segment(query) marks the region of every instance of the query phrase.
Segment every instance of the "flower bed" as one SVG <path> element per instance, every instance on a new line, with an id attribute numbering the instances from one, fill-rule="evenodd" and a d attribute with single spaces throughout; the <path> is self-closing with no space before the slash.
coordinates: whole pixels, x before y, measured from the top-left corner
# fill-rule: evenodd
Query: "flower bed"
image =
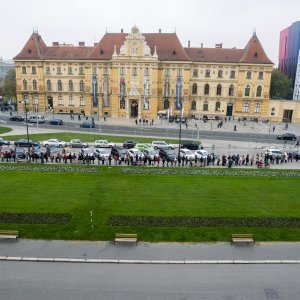
<path id="1" fill-rule="evenodd" d="M 122 171 L 123 174 L 140 174 L 149 175 L 147 174 L 156 175 L 191 175 L 214 176 L 236 176 L 234 177 L 247 176 L 280 177 L 300 177 L 300 172 L 292 170 L 293 171 L 287 170 L 256 170 L 234 169 L 216 169 L 218 168 L 210 169 L 201 169 L 179 168 L 133 168 L 127 167 L 129 168 L 123 168 Z"/>
<path id="2" fill-rule="evenodd" d="M 296 228 L 300 227 L 300 218 L 296 217 L 175 217 L 137 216 L 111 216 L 108 221 L 108 225 L 115 226 L 156 227 L 267 227 L 273 227 L 280 228 L 285 227 Z"/>
<path id="3" fill-rule="evenodd" d="M 5 224 L 9 223 L 20 224 L 48 224 L 63 225 L 67 224 L 70 220 L 71 216 L 67 214 L 46 214 L 24 213 L 0 213 L 0 223 L 5 223 Z"/>

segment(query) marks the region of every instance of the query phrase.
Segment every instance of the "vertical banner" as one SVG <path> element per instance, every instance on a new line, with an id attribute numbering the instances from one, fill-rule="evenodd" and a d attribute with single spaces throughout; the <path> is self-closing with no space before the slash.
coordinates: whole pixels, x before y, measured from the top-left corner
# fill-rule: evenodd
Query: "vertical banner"
<path id="1" fill-rule="evenodd" d="M 143 109 L 148 110 L 149 110 L 149 95 L 150 85 L 149 80 L 147 77 L 144 82 L 144 98 Z"/>
<path id="2" fill-rule="evenodd" d="M 178 110 L 182 109 L 181 108 L 181 100 L 182 86 L 181 77 L 179 77 L 177 78 L 176 87 L 176 95 L 175 108 Z"/>
<path id="3" fill-rule="evenodd" d="M 103 89 L 104 104 L 103 102 L 104 107 L 109 107 L 109 103 L 108 88 L 108 76 L 106 73 L 104 76 Z"/>
<path id="4" fill-rule="evenodd" d="M 97 107 L 98 106 L 97 91 L 97 76 L 95 75 L 93 75 L 92 81 L 92 85 L 93 101 L 93 107 Z"/>
<path id="5" fill-rule="evenodd" d="M 120 83 L 120 109 L 125 109 L 125 82 L 124 78 L 121 78 Z"/>

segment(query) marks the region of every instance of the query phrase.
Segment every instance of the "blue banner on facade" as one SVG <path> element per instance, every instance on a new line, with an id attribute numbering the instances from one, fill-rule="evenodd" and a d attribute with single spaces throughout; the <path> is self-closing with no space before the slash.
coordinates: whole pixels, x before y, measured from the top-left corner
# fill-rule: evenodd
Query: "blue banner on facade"
<path id="1" fill-rule="evenodd" d="M 93 107 L 97 107 L 98 106 L 97 91 L 98 90 L 97 85 L 97 77 L 95 74 L 92 79 L 92 85 L 93 101 Z"/>
<path id="2" fill-rule="evenodd" d="M 181 78 L 179 77 L 177 78 L 176 87 L 176 98 L 175 107 L 177 110 L 181 109 L 181 99 L 182 89 L 182 85 Z"/>

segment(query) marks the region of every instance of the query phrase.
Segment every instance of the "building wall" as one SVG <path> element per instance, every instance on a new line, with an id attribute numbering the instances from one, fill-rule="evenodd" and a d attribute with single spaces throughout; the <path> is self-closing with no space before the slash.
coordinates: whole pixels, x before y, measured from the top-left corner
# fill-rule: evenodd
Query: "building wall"
<path id="1" fill-rule="evenodd" d="M 295 81 L 294 87 L 293 100 L 298 100 L 299 102 L 300 98 L 300 50 L 299 52 L 297 66 Z"/>

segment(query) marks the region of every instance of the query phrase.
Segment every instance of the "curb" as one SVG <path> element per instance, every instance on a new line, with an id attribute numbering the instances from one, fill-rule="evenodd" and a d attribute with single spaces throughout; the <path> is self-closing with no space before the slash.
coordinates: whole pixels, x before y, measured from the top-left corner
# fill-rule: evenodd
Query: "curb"
<path id="1" fill-rule="evenodd" d="M 219 265 L 226 264 L 285 264 L 300 264 L 300 260 L 136 260 L 114 259 L 98 259 L 66 258 L 49 258 L 27 257 L 20 257 L 4 256 L 0 256 L 0 261 L 15 261 L 38 262 L 52 262 L 75 263 L 102 263 L 125 264 L 221 264 Z"/>

